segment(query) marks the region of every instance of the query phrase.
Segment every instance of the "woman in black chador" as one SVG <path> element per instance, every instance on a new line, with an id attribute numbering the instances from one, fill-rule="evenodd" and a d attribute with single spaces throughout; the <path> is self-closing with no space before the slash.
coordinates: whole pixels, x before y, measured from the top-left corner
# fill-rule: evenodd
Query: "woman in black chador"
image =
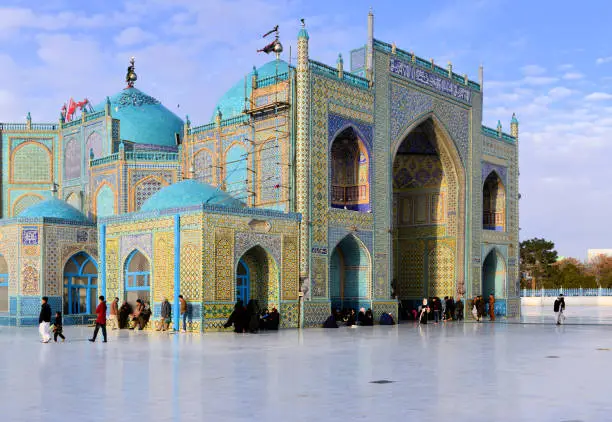
<path id="1" fill-rule="evenodd" d="M 246 309 L 247 319 L 245 327 L 248 327 L 249 332 L 253 333 L 257 333 L 259 329 L 259 317 L 260 311 L 257 300 L 251 299 L 248 304 Z"/>
<path id="2" fill-rule="evenodd" d="M 230 316 L 228 320 L 224 325 L 224 328 L 228 328 L 234 325 L 234 332 L 239 333 L 243 333 L 245 328 L 246 311 L 241 300 L 240 300 L 235 303 L 234 309 Z"/>

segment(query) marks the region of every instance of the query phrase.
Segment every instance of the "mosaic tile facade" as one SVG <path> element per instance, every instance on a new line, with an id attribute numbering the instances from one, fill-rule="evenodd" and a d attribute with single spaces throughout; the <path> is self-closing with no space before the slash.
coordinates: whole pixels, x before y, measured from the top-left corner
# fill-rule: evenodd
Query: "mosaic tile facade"
<path id="1" fill-rule="evenodd" d="M 309 53 L 309 34 L 304 27 L 298 34 L 296 66 L 273 61 L 248 74 L 246 92 L 240 80 L 236 99 L 228 90 L 210 121 L 198 127 L 166 110 L 138 131 L 149 134 L 146 142 L 129 134 L 135 124 L 123 111 L 155 110 L 141 115 L 145 121 L 162 109 L 159 101 L 141 92 L 120 90 L 110 101 L 66 123 L 0 123 L 2 155 L 2 217 L 13 217 L 36 203 L 56 195 L 83 212 L 92 222 L 57 221 L 29 222 L 14 227 L 0 219 L 0 253 L 6 257 L 9 270 L 9 291 L 15 311 L 31 308 L 43 293 L 62 303 L 62 266 L 71 255 L 81 251 L 93 256 L 104 271 L 106 294 L 126 298 L 124 262 L 131 252 L 139 249 L 150 263 L 150 298 L 157 313 L 162 297 L 174 298 L 175 278 L 190 304 L 189 330 L 219 330 L 236 297 L 236 264 L 243 257 L 253 269 L 252 293 L 266 305 L 279 307 L 282 327 L 319 325 L 327 317 L 339 276 L 332 258 L 342 243 L 353 238 L 368 256 L 348 269 L 358 273 L 355 304 L 373 307 L 375 314 L 397 311 L 397 300 L 415 300 L 424 295 L 472 296 L 482 291 L 482 267 L 488 250 L 501 250 L 506 272 L 502 312 L 514 315 L 518 286 L 518 122 L 513 118 L 510 135 L 482 127 L 482 87 L 369 35 L 367 45 L 353 52 L 352 73 L 314 61 Z M 157 191 L 190 177 L 232 194 L 248 206 L 245 210 L 210 206 L 141 212 L 142 205 Z M 489 188 L 484 209 L 482 182 L 493 171 L 504 185 L 504 196 Z M 496 212 L 503 208 L 505 223 L 497 230 L 483 230 L 483 216 Z M 176 122 L 165 134 L 166 126 L 150 132 L 155 123 Z M 14 323 L 32 323 L 32 315 L 21 314 Z M 175 242 L 180 242 L 180 255 L 175 262 Z M 177 233 L 172 212 L 180 216 Z M 84 321 L 86 316 L 74 315 L 69 320 Z M 19 252 L 10 251 L 10 244 L 19 244 Z"/>

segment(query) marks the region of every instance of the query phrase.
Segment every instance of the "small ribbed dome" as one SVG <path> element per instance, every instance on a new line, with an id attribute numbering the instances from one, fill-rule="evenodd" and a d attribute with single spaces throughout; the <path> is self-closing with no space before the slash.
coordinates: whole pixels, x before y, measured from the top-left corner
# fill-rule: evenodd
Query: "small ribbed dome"
<path id="1" fill-rule="evenodd" d="M 175 136 L 177 132 L 182 139 L 183 127 L 183 121 L 154 98 L 135 88 L 127 88 L 110 97 L 112 117 L 120 120 L 120 139 L 142 144 L 150 144 L 164 146 L 176 146 Z M 102 102 L 95 107 L 96 111 L 104 110 L 106 102 Z"/>
<path id="2" fill-rule="evenodd" d="M 233 117 L 242 113 L 245 106 L 245 81 L 242 77 L 238 82 L 223 95 L 218 102 L 211 120 L 214 123 L 218 109 L 222 114 L 222 118 L 225 119 Z M 279 75 L 288 72 L 289 68 L 288 63 L 282 60 L 273 60 L 256 69 L 258 79 L 275 76 L 277 71 Z M 246 92 L 250 93 L 252 85 L 252 80 L 253 70 L 246 76 Z"/>
<path id="3" fill-rule="evenodd" d="M 229 194 L 210 185 L 189 179 L 173 184 L 162 189 L 150 197 L 141 207 L 141 211 L 150 211 L 167 209 L 172 208 L 180 208 L 205 204 L 224 206 L 232 208 L 241 208 L 246 205 Z"/>
<path id="4" fill-rule="evenodd" d="M 82 222 L 90 222 L 85 215 L 65 201 L 56 198 L 52 198 L 40 202 L 29 207 L 20 213 L 17 217 L 32 218 L 52 218 L 75 221 Z"/>

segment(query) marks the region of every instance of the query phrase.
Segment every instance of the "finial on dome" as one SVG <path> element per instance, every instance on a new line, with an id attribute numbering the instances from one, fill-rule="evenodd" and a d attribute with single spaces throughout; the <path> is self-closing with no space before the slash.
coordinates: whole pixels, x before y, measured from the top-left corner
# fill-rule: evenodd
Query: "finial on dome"
<path id="1" fill-rule="evenodd" d="M 58 184 L 55 182 L 53 182 L 51 188 L 51 190 L 53 197 L 56 197 L 58 190 Z"/>
<path id="2" fill-rule="evenodd" d="M 137 79 L 137 76 L 135 72 L 135 57 L 131 57 L 130 60 L 130 64 L 127 69 L 126 79 L 127 87 L 128 88 L 132 88 L 134 87 L 134 83 Z"/>
<path id="3" fill-rule="evenodd" d="M 95 158 L 94 153 L 93 147 L 92 149 L 91 147 L 89 152 L 90 160 L 93 160 Z"/>

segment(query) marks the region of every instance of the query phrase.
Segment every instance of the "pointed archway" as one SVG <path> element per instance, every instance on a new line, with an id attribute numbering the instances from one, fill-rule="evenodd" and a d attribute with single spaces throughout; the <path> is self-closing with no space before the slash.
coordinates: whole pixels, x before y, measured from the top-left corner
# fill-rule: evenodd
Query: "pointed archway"
<path id="1" fill-rule="evenodd" d="M 482 269 L 482 296 L 486 299 L 491 293 L 497 298 L 501 298 L 505 296 L 506 270 L 506 266 L 504 258 L 496 249 L 492 249 L 488 254 L 483 262 Z"/>
<path id="2" fill-rule="evenodd" d="M 334 139 L 331 145 L 330 156 L 330 202 L 332 207 L 367 212 L 371 210 L 370 201 L 370 161 L 368 149 L 352 127 L 348 127 L 339 133 Z"/>
<path id="3" fill-rule="evenodd" d="M 84 252 L 79 252 L 68 259 L 64 267 L 64 292 L 63 296 L 64 306 L 64 315 L 94 314 L 98 301 L 98 272 L 97 263 L 89 255 Z"/>
<path id="4" fill-rule="evenodd" d="M 280 309 L 279 284 L 279 268 L 278 264 L 274 258 L 266 249 L 257 244 L 245 252 L 238 261 L 236 267 L 235 295 L 236 301 L 242 300 L 245 306 L 251 300 L 255 300 L 261 309 L 270 309 L 275 308 Z"/>
<path id="5" fill-rule="evenodd" d="M 369 307 L 369 302 L 371 299 L 371 261 L 369 252 L 363 243 L 353 235 L 348 235 L 338 243 L 332 252 L 330 262 L 330 298 L 333 309 L 358 309 L 363 306 Z"/>
<path id="6" fill-rule="evenodd" d="M 427 296 L 458 296 L 465 293 L 465 264 L 465 172 L 456 146 L 443 125 L 434 114 L 429 114 L 409 127 L 403 135 L 394 142 L 392 149 L 394 153 L 391 182 L 392 186 L 392 239 L 394 291 L 399 300 L 413 302 Z"/>
<path id="7" fill-rule="evenodd" d="M 138 299 L 145 302 L 150 302 L 151 294 L 151 268 L 150 263 L 146 256 L 139 250 L 133 250 L 128 256 L 125 262 L 125 291 L 126 295 L 125 300 L 134 308 Z"/>

